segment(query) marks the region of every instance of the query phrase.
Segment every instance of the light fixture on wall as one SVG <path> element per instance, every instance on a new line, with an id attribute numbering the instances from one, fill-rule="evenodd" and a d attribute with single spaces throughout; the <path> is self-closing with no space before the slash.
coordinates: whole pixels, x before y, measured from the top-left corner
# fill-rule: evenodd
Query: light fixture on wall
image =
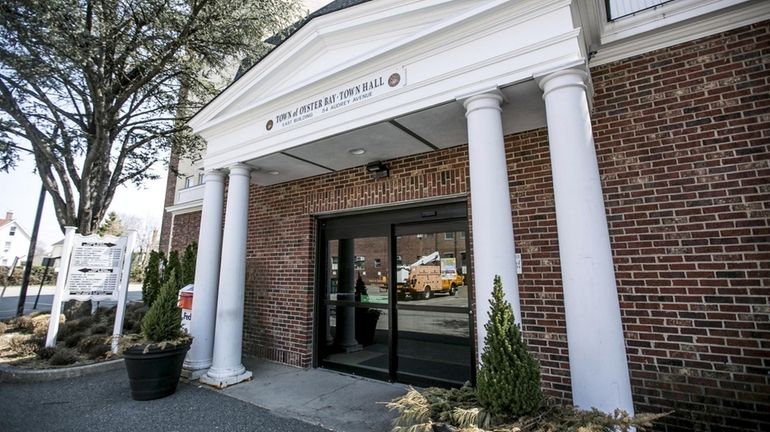
<path id="1" fill-rule="evenodd" d="M 376 161 L 370 163 L 366 165 L 366 171 L 372 174 L 375 179 L 389 176 L 389 168 L 386 164 L 381 161 Z"/>

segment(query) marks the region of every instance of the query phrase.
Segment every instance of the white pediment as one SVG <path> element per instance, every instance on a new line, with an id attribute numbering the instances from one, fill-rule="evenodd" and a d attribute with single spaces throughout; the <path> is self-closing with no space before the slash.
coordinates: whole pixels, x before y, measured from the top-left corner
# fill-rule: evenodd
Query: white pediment
<path id="1" fill-rule="evenodd" d="M 488 1 L 478 0 L 449 1 L 445 0 L 421 1 L 409 1 L 375 0 L 313 19 L 245 74 L 196 117 L 214 120 L 228 117 L 304 88 L 309 85 L 322 80 L 384 52 L 410 41 L 417 35 L 436 29 Z"/>
<path id="2" fill-rule="evenodd" d="M 503 89 L 531 80 L 537 73 L 585 64 L 585 52 L 579 29 L 574 26 L 569 0 L 373 0 L 313 19 L 246 73 L 192 119 L 189 124 L 208 144 L 204 163 L 207 169 L 226 167 L 233 163 L 255 161 L 279 153 L 306 160 L 308 144 L 320 159 L 310 161 L 326 169 L 339 169 L 336 163 L 323 162 L 324 146 L 344 150 L 342 144 L 326 140 L 333 137 L 343 143 L 352 136 L 361 141 L 360 135 L 352 132 L 366 127 L 368 133 L 377 133 L 376 123 L 396 121 L 388 127 L 390 138 L 402 136 L 392 129 L 415 127 L 440 142 L 412 146 L 408 141 L 393 142 L 383 155 L 390 157 L 463 142 L 463 128 L 455 123 L 442 125 L 425 119 L 457 117 L 438 115 L 441 110 L 457 110 L 450 105 L 472 94 L 497 88 Z M 511 102 L 536 108 L 542 103 L 527 101 L 541 96 L 535 93 Z M 270 171 L 269 165 L 281 162 L 274 158 L 253 166 Z M 515 129 L 533 122 L 519 121 Z"/>

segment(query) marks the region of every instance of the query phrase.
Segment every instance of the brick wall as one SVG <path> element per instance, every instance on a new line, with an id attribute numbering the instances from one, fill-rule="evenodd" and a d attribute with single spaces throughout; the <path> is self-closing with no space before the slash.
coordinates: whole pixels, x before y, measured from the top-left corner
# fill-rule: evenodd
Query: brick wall
<path id="1" fill-rule="evenodd" d="M 770 430 L 766 413 L 770 411 L 770 295 L 769 208 L 770 194 L 770 86 L 768 82 L 768 23 L 764 23 L 591 69 L 595 89 L 593 121 L 616 270 L 635 403 L 638 411 L 678 410 L 661 428 L 667 430 Z M 391 177 L 375 181 L 359 168 L 266 188 L 251 186 L 244 334 L 244 352 L 303 367 L 311 363 L 315 246 L 315 213 L 467 193 L 469 189 L 467 146 L 458 147 L 390 161 Z M 522 255 L 524 274 L 519 277 L 524 330 L 530 349 L 542 363 L 545 392 L 568 403 L 571 399 L 568 357 L 547 131 L 542 129 L 506 137 L 506 146 L 516 248 Z"/>
<path id="2" fill-rule="evenodd" d="M 315 239 L 316 229 L 314 215 L 318 213 L 464 193 L 467 189 L 467 152 L 465 146 L 457 148 L 409 157 L 389 162 L 391 177 L 374 181 L 362 167 L 271 187 L 252 187 L 250 194 L 250 211 L 248 234 L 246 300 L 246 310 L 244 328 L 244 350 L 248 353 L 300 366 L 310 366 L 312 350 L 312 320 L 315 262 Z"/>
<path id="3" fill-rule="evenodd" d="M 172 150 L 169 163 L 169 168 L 167 172 L 167 179 L 164 200 L 164 209 L 162 218 L 159 245 L 159 250 L 166 254 L 169 252 L 169 244 L 172 220 L 171 213 L 165 211 L 165 208 L 173 205 L 175 198 L 176 176 L 176 172 L 179 162 L 179 155 Z M 178 223 L 174 223 L 175 227 Z"/>
<path id="4" fill-rule="evenodd" d="M 668 421 L 668 430 L 706 430 L 706 421 L 722 430 L 770 430 L 770 308 L 768 304 L 770 267 L 768 216 L 770 196 L 770 27 L 767 22 L 591 69 L 595 89 L 593 123 L 608 215 L 635 401 L 638 410 L 677 409 L 675 417 Z"/>
<path id="5" fill-rule="evenodd" d="M 201 214 L 200 210 L 195 212 L 179 214 L 175 216 L 173 234 L 172 232 L 170 245 L 172 250 L 182 251 L 187 245 L 198 241 Z M 167 245 L 169 244 L 167 239 Z"/>

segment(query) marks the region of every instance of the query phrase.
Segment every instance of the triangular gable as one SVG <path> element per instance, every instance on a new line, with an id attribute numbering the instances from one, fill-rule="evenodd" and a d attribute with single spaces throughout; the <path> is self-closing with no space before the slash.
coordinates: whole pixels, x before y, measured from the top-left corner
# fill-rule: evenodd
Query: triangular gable
<path id="1" fill-rule="evenodd" d="M 14 219 L 11 220 L 6 222 L 7 223 L 0 224 L 0 229 L 14 225 L 17 227 L 18 231 L 22 232 L 28 239 L 32 237 L 31 236 L 27 230 L 22 226 Z"/>
<path id="2" fill-rule="evenodd" d="M 370 61 L 378 55 L 408 43 L 416 37 L 442 28 L 475 8 L 490 3 L 482 0 L 468 0 L 460 2 L 443 0 L 408 2 L 389 0 L 379 0 L 365 3 L 315 18 L 279 46 L 220 95 L 192 119 L 191 125 L 196 129 L 207 123 L 230 117 L 283 96 L 341 72 L 365 61 Z"/>

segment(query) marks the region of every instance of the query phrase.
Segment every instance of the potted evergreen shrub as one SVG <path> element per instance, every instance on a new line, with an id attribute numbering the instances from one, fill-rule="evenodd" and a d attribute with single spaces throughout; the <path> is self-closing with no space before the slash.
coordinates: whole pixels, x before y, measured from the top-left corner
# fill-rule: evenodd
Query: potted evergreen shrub
<path id="1" fill-rule="evenodd" d="M 160 289 L 150 308 L 143 318 L 141 326 L 141 336 L 137 338 L 123 338 L 123 353 L 130 384 L 132 399 L 137 400 L 151 400 L 169 396 L 175 392 L 179 379 L 184 358 L 192 342 L 192 337 L 183 332 L 181 326 L 181 311 L 177 304 L 178 288 L 176 271 L 172 270 Z"/>

